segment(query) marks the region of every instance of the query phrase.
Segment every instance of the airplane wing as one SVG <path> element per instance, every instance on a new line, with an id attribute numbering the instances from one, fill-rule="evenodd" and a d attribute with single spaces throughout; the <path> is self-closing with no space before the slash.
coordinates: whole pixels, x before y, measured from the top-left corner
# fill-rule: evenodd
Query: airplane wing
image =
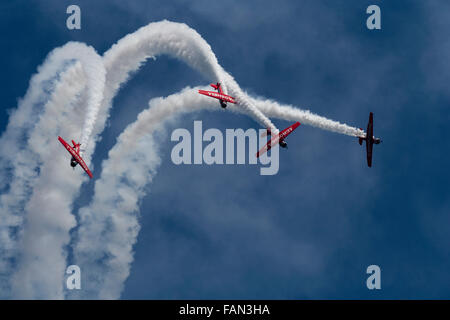
<path id="1" fill-rule="evenodd" d="M 216 98 L 216 99 L 236 104 L 235 98 L 222 93 L 220 93 L 212 91 L 202 90 L 198 90 L 198 93 L 209 97 Z"/>
<path id="2" fill-rule="evenodd" d="M 373 114 L 374 113 L 370 112 L 368 125 L 367 128 L 367 137 L 371 137 L 372 139 L 373 135 Z"/>
<path id="3" fill-rule="evenodd" d="M 93 178 L 93 174 L 92 173 L 87 166 L 84 161 L 81 157 L 78 157 L 77 160 L 80 165 L 83 169 L 88 175 L 91 179 Z"/>
<path id="4" fill-rule="evenodd" d="M 63 145 L 76 161 L 83 169 L 88 175 L 91 178 L 93 178 L 93 174 L 92 173 L 87 166 L 84 161 L 78 153 L 63 139 L 59 136 L 58 135 L 58 139 L 61 143 Z"/>
<path id="5" fill-rule="evenodd" d="M 67 150 L 72 156 L 76 156 L 74 155 L 76 154 L 74 149 L 63 139 L 59 136 L 58 135 L 58 139 L 61 143 Z"/>
<path id="6" fill-rule="evenodd" d="M 368 140 L 366 143 L 367 162 L 369 168 L 372 164 L 372 156 L 373 148 L 373 144 L 372 142 Z"/>
<path id="7" fill-rule="evenodd" d="M 374 113 L 370 112 L 368 126 L 367 125 L 366 138 L 366 147 L 367 163 L 370 168 L 372 164 L 373 140 L 373 114 Z"/>
<path id="8" fill-rule="evenodd" d="M 224 94 L 222 94 L 222 98 L 219 99 L 235 104 L 236 104 L 236 102 L 234 98 L 234 97 L 229 96 Z"/>

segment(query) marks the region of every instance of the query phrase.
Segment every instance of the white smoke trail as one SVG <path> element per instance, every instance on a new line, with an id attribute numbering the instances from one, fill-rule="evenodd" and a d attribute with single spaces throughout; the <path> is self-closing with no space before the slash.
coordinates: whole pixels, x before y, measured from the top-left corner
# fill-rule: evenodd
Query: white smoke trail
<path id="1" fill-rule="evenodd" d="M 42 152 L 47 152 L 58 144 L 56 138 L 60 131 L 65 132 L 70 127 L 73 134 L 79 135 L 81 124 L 77 124 L 77 119 L 84 118 L 84 110 L 77 110 L 78 114 L 70 112 L 67 107 L 82 91 L 85 87 L 85 80 L 93 77 L 88 75 L 102 68 L 102 62 L 93 48 L 80 43 L 71 42 L 51 52 L 41 68 L 38 75 L 34 76 L 26 96 L 11 117 L 7 130 L 3 135 L 0 144 L 4 158 L 2 162 L 2 166 L 9 169 L 3 172 L 13 176 L 9 187 L 0 197 L 0 235 L 2 242 L 0 254 L 0 291 L 2 296 L 7 296 L 11 290 L 11 273 L 17 264 L 22 276 L 35 279 L 29 284 L 37 287 L 36 282 L 43 278 L 39 273 L 29 270 L 27 275 L 24 270 L 33 267 L 26 262 L 28 256 L 44 255 L 46 247 L 32 246 L 48 235 L 38 234 L 29 244 L 25 239 L 18 249 L 18 240 L 22 236 L 33 235 L 34 225 L 28 221 L 24 231 L 23 226 L 24 217 L 28 214 L 27 221 L 34 212 L 45 208 L 33 207 L 27 210 L 26 203 L 37 190 L 46 190 L 38 186 L 43 180 L 43 167 L 52 163 L 56 159 L 55 152 L 50 159 L 42 157 Z M 39 92 L 54 92 L 45 100 Z M 45 103 L 43 115 L 35 105 Z M 91 93 L 88 87 L 86 103 L 92 102 Z M 50 259 L 49 254 L 48 266 L 56 266 L 58 262 Z M 45 216 L 51 213 L 40 210 L 37 215 Z M 60 221 L 60 215 L 54 212 L 54 221 Z M 21 283 L 17 283 L 16 292 L 22 292 Z M 93 68 L 93 63 L 100 63 L 100 68 Z M 18 256 L 19 249 L 23 251 L 22 256 Z M 32 252 L 31 247 L 41 252 Z M 47 272 L 46 268 L 42 268 L 41 273 Z M 33 297 L 32 293 L 23 296 Z M 46 219 L 36 219 L 42 222 Z M 58 151 L 64 150 L 60 146 Z M 52 188 L 51 184 L 45 187 Z M 60 72 L 62 77 L 57 77 Z M 84 65 L 89 66 L 85 70 Z M 49 195 L 53 191 L 49 189 Z"/>
<path id="2" fill-rule="evenodd" d="M 81 142 L 81 149 L 86 150 L 91 137 L 92 133 L 103 98 L 105 84 L 106 72 L 102 58 L 97 54 L 90 54 L 88 59 L 83 59 L 83 57 L 78 57 L 83 64 L 83 68 L 85 71 L 87 79 L 88 92 L 87 105 L 87 109 L 85 117 L 85 121 L 83 126 Z"/>
<path id="3" fill-rule="evenodd" d="M 53 50 L 48 56 L 42 65 L 38 67 L 38 73 L 31 78 L 28 90 L 24 98 L 20 100 L 17 108 L 11 112 L 6 130 L 0 138 L 0 178 L 0 190 L 4 191 L 10 179 L 6 179 L 12 170 L 12 166 L 17 153 L 24 148 L 22 143 L 17 143 L 29 138 L 29 132 L 34 126 L 44 106 L 59 80 L 59 75 L 68 68 L 69 61 L 65 58 L 70 54 L 70 50 L 64 47 Z"/>
<path id="4" fill-rule="evenodd" d="M 111 102 L 122 84 L 126 82 L 131 74 L 139 69 L 142 64 L 149 58 L 153 58 L 159 55 L 166 54 L 181 60 L 193 69 L 205 75 L 205 77 L 214 81 L 223 82 L 221 69 L 209 45 L 201 37 L 197 32 L 184 24 L 165 21 L 150 23 L 150 24 L 141 28 L 135 32 L 124 37 L 111 47 L 104 55 L 104 63 L 107 73 L 103 107 L 99 115 L 99 123 L 103 123 L 108 116 Z"/>
<path id="5" fill-rule="evenodd" d="M 84 120 L 85 104 L 79 103 L 88 98 L 76 96 L 85 87 L 84 74 L 80 73 L 78 78 L 64 79 L 55 92 L 56 97 L 47 105 L 39 123 L 36 127 L 28 145 L 30 152 L 35 154 L 39 160 L 39 177 L 31 182 L 33 186 L 33 191 L 24 208 L 26 214 L 20 235 L 18 246 L 19 253 L 15 271 L 11 279 L 12 297 L 23 299 L 63 299 L 62 287 L 66 265 L 66 256 L 65 247 L 70 241 L 69 230 L 75 226 L 75 219 L 71 212 L 73 199 L 77 194 L 82 182 L 87 179 L 80 170 L 73 172 L 69 165 L 70 158 L 56 139 L 57 135 L 70 136 L 80 134 L 80 129 Z"/>
<path id="6" fill-rule="evenodd" d="M 290 105 L 283 105 L 273 100 L 261 98 L 250 98 L 260 111 L 264 113 L 268 117 L 281 119 L 291 121 L 298 121 L 304 124 L 319 128 L 325 130 L 347 135 L 357 137 L 365 137 L 364 131 L 358 128 L 352 127 L 341 123 L 318 115 L 306 110 L 299 109 Z"/>
<path id="7" fill-rule="evenodd" d="M 2 259 L 5 263 L 2 273 L 4 277 L 3 285 L 10 290 L 4 290 L 5 294 L 11 294 L 11 280 L 13 274 L 21 263 L 21 257 L 19 254 L 23 249 L 20 243 L 21 236 L 26 235 L 24 224 L 24 220 L 28 220 L 26 205 L 42 172 L 42 159 L 39 152 L 49 150 L 49 146 L 54 145 L 54 141 L 47 141 L 48 137 L 40 135 L 45 127 L 45 122 L 41 119 L 47 119 L 47 123 L 59 119 L 51 117 L 47 110 L 58 108 L 60 109 L 76 99 L 77 95 L 84 89 L 84 81 L 77 81 L 77 79 L 83 79 L 84 75 L 80 64 L 78 63 L 63 74 L 45 108 L 44 113 L 36 125 L 31 131 L 31 136 L 29 140 L 24 142 L 26 148 L 17 154 L 17 161 L 15 164 L 15 177 L 11 185 L 10 192 L 2 195 L 2 208 L 1 215 L 8 220 L 2 220 L 2 233 L 8 242 L 7 250 L 2 253 Z M 61 124 L 55 123 L 51 123 L 51 129 L 56 131 Z M 41 247 L 41 253 L 48 247 Z M 38 236 L 35 240 L 38 244 L 40 240 Z M 12 217 L 16 218 L 12 221 L 8 222 Z M 38 138 L 43 139 L 43 141 L 36 140 Z M 14 256 L 14 261 L 9 260 Z M 35 276 L 41 276 L 37 272 Z M 35 251 L 35 255 L 39 255 Z"/>
<path id="8" fill-rule="evenodd" d="M 70 104 L 70 99 L 55 99 L 46 106 L 45 112 L 29 142 L 29 148 L 37 154 L 41 162 L 39 178 L 34 182 L 32 195 L 25 208 L 26 215 L 26 222 L 23 228 L 23 236 L 20 243 L 21 254 L 18 260 L 18 266 L 13 278 L 13 296 L 23 298 L 45 298 L 58 299 L 63 298 L 63 282 L 66 265 L 66 247 L 70 240 L 69 230 L 75 226 L 75 219 L 71 212 L 73 200 L 77 195 L 82 182 L 87 179 L 83 172 L 79 169 L 75 175 L 68 165 L 69 158 L 55 138 L 59 135 L 71 138 L 79 135 L 84 121 L 85 148 L 91 132 L 103 93 L 104 73 L 103 62 L 94 49 L 83 44 L 69 43 L 70 49 L 83 68 L 82 77 L 72 79 L 72 83 L 63 83 L 60 88 L 63 97 L 73 97 L 73 88 L 77 83 L 82 84 L 87 88 L 84 99 L 82 104 Z M 89 154 L 83 158 L 89 164 Z"/>

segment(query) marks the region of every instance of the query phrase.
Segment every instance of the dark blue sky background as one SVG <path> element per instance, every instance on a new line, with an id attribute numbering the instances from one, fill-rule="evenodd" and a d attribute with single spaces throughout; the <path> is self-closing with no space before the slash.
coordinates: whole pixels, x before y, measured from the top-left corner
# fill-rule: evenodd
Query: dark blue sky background
<path id="1" fill-rule="evenodd" d="M 364 149 L 354 139 L 303 125 L 289 139 L 289 150 L 280 152 L 280 170 L 277 176 L 260 176 L 258 166 L 174 166 L 170 160 L 170 132 L 178 127 L 192 129 L 194 119 L 202 119 L 204 128 L 255 128 L 257 124 L 249 117 L 223 112 L 190 114 L 172 124 L 160 139 L 163 163 L 141 205 L 141 230 L 135 249 L 135 260 L 122 297 L 126 299 L 254 298 L 277 299 L 327 298 L 450 298 L 450 217 L 448 151 L 450 146 L 447 126 L 450 119 L 449 104 L 450 4 L 446 1 L 309 0 L 297 1 L 171 1 L 79 1 L 75 0 L 33 1 L 14 0 L 0 3 L 0 37 L 4 43 L 1 52 L 0 128 L 5 129 L 10 108 L 16 107 L 18 98 L 25 94 L 30 77 L 51 50 L 71 40 L 82 41 L 95 47 L 101 54 L 120 38 L 146 24 L 164 19 L 185 23 L 196 30 L 208 41 L 223 67 L 250 93 L 272 98 L 354 126 L 366 127 L 369 110 L 375 113 L 375 135 L 383 137 L 383 144 L 374 147 L 374 168 L 366 168 Z M 146 105 L 149 99 L 173 93 L 188 85 L 204 85 L 209 81 L 172 58 L 161 57 L 147 63 L 122 89 L 115 100 L 109 126 L 104 133 L 93 159 L 97 172 L 116 138 Z M 382 272 L 382 290 L 370 292 L 366 287 L 366 267 L 372 264 L 380 265 Z M 82 9 L 82 31 L 66 30 L 66 7 L 77 3 Z M 369 31 L 365 25 L 367 8 L 371 4 L 381 5 L 383 30 Z M 80 204 L 88 203 L 93 184 L 80 197 Z M 275 121 L 281 129 L 290 123 Z"/>

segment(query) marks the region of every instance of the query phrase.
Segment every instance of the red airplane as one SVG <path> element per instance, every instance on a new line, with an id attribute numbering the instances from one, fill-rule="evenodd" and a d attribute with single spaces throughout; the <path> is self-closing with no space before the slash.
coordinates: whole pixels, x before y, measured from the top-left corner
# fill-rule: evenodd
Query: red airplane
<path id="1" fill-rule="evenodd" d="M 235 104 L 236 104 L 235 98 L 230 96 L 223 93 L 222 88 L 220 83 L 215 83 L 217 84 L 210 84 L 210 86 L 217 90 L 217 92 L 211 91 L 202 90 L 198 90 L 199 93 L 210 97 L 218 99 L 222 108 L 226 108 L 228 102 Z"/>
<path id="2" fill-rule="evenodd" d="M 72 156 L 70 163 L 71 167 L 75 168 L 77 164 L 81 164 L 80 165 L 89 176 L 91 178 L 93 178 L 93 175 L 89 169 L 80 155 L 80 144 L 78 144 L 74 142 L 76 141 L 72 140 L 73 147 L 69 145 L 66 141 L 59 136 L 58 135 L 58 139 L 61 143 L 67 150 Z"/>
<path id="3" fill-rule="evenodd" d="M 278 143 L 282 148 L 287 148 L 287 144 L 284 140 L 287 136 L 293 132 L 300 124 L 301 123 L 297 122 L 283 130 L 273 137 L 271 139 L 262 149 L 257 152 L 256 156 L 257 158 L 269 150 Z M 269 129 L 267 129 L 267 135 L 271 135 L 271 133 Z"/>
<path id="4" fill-rule="evenodd" d="M 379 138 L 375 138 L 373 135 L 373 114 L 374 113 L 370 112 L 368 126 L 367 124 L 367 129 L 366 136 L 364 137 L 359 137 L 359 143 L 361 146 L 363 141 L 366 141 L 366 150 L 368 168 L 372 166 L 372 164 L 373 144 L 378 144 L 383 141 Z"/>

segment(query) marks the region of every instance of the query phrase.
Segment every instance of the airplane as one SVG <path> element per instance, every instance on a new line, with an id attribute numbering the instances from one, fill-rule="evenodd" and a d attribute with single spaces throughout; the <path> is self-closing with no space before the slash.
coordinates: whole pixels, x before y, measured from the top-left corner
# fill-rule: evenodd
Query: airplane
<path id="1" fill-rule="evenodd" d="M 300 127 L 300 122 L 297 122 L 283 130 L 271 138 L 266 145 L 257 152 L 256 156 L 257 158 L 269 150 L 278 143 L 282 148 L 287 148 L 287 144 L 284 140 L 287 136 L 293 132 L 299 125 Z M 270 135 L 271 135 L 271 132 L 268 128 L 265 136 Z"/>
<path id="2" fill-rule="evenodd" d="M 217 90 L 217 92 L 211 91 L 202 90 L 198 90 L 198 93 L 203 94 L 203 95 L 218 99 L 222 108 L 226 108 L 228 102 L 235 104 L 236 104 L 235 98 L 228 95 L 224 94 L 220 83 L 215 83 L 217 84 L 210 84 L 210 86 Z"/>
<path id="3" fill-rule="evenodd" d="M 67 150 L 72 156 L 70 163 L 71 167 L 75 168 L 78 163 L 88 175 L 91 178 L 93 178 L 93 175 L 85 163 L 80 154 L 80 148 L 81 144 L 77 144 L 73 139 L 72 141 L 73 147 L 69 145 L 66 141 L 59 136 L 58 135 L 58 139 L 61 143 Z"/>
<path id="4" fill-rule="evenodd" d="M 366 136 L 364 137 L 358 137 L 359 141 L 359 143 L 361 146 L 363 141 L 366 141 L 366 152 L 368 168 L 372 166 L 372 164 L 373 144 L 378 144 L 382 142 L 382 140 L 373 136 L 373 114 L 374 113 L 370 112 L 368 125 L 367 126 Z"/>

